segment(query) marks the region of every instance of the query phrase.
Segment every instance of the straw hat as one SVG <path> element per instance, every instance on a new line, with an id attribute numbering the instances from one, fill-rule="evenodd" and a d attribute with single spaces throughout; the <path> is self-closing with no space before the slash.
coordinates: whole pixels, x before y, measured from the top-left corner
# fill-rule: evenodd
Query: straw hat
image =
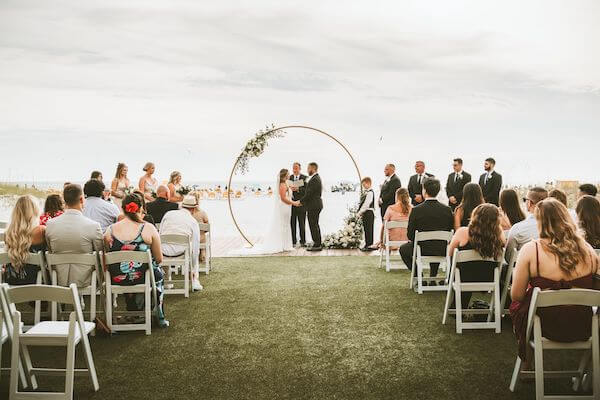
<path id="1" fill-rule="evenodd" d="M 184 198 L 181 206 L 185 208 L 197 208 L 199 204 L 195 196 L 191 195 L 186 195 Z"/>

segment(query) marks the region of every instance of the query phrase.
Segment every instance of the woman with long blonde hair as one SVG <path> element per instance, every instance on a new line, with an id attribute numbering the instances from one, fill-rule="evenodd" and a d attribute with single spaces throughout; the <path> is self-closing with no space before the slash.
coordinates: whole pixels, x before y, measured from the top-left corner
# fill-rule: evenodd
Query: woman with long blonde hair
<path id="1" fill-rule="evenodd" d="M 118 163 L 115 176 L 111 184 L 111 194 L 113 202 L 117 205 L 120 210 L 122 201 L 126 194 L 126 190 L 130 187 L 130 181 L 127 176 L 128 170 L 128 166 L 124 163 Z"/>
<path id="2" fill-rule="evenodd" d="M 384 232 L 385 222 L 391 221 L 400 222 L 408 221 L 410 213 L 412 209 L 410 196 L 408 190 L 404 188 L 400 188 L 396 190 L 395 197 L 396 203 L 388 207 L 384 215 L 380 236 L 380 247 L 384 249 Z M 407 232 L 407 228 L 394 228 L 389 231 L 389 239 L 392 241 L 408 241 Z M 390 250 L 397 250 L 397 248 L 393 248 Z"/>
<path id="3" fill-rule="evenodd" d="M 598 268 L 598 259 L 594 250 L 579 233 L 567 208 L 559 201 L 553 198 L 548 198 L 537 204 L 535 215 L 538 225 L 539 239 L 525 244 L 520 251 L 517 263 L 513 273 L 513 281 L 511 292 L 513 302 L 510 308 L 513 325 L 519 344 L 519 354 L 522 360 L 527 360 L 525 333 L 532 292 L 535 286 L 543 290 L 552 289 L 584 288 L 593 289 L 593 277 Z M 537 311 L 544 326 L 544 335 L 547 339 L 565 342 L 587 340 L 590 336 L 592 311 L 590 307 L 576 306 L 548 307 Z"/>
<path id="4" fill-rule="evenodd" d="M 173 171 L 170 175 L 168 186 L 170 194 L 169 200 L 173 202 L 182 202 L 184 196 L 177 192 L 181 188 L 182 174 L 178 171 Z"/>
<path id="5" fill-rule="evenodd" d="M 39 221 L 40 211 L 36 199 L 28 195 L 20 197 L 17 201 L 13 210 L 10 223 L 5 233 L 5 245 L 11 264 L 7 265 L 4 272 L 4 281 L 11 285 L 35 284 L 39 268 L 38 266 L 30 265 L 26 263 L 29 253 L 44 250 L 45 246 L 45 226 L 39 225 Z"/>

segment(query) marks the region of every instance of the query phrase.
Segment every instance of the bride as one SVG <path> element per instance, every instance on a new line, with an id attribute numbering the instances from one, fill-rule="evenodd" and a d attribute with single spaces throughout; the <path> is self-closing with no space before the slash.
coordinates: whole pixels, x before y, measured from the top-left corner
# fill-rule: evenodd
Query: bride
<path id="1" fill-rule="evenodd" d="M 293 249 L 290 220 L 291 218 L 291 208 L 293 204 L 290 194 L 290 190 L 287 184 L 290 175 L 288 169 L 281 169 L 278 178 L 278 190 L 275 194 L 272 214 L 262 242 L 249 249 L 242 249 L 234 252 L 243 255 L 250 255 L 273 254 L 283 252 L 292 251 Z"/>

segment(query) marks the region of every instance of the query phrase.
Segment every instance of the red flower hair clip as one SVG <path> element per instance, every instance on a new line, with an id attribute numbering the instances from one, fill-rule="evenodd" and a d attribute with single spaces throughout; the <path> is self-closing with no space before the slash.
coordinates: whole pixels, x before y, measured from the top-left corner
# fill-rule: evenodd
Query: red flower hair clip
<path id="1" fill-rule="evenodd" d="M 134 202 L 129 202 L 131 203 L 126 204 L 125 209 L 126 212 L 131 213 L 135 213 L 139 210 L 139 206 Z"/>

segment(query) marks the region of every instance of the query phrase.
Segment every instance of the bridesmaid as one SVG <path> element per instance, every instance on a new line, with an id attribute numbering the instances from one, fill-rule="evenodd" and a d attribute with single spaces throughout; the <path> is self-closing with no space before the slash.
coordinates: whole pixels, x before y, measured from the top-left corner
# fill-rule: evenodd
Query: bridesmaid
<path id="1" fill-rule="evenodd" d="M 144 195 L 145 201 L 152 201 L 155 199 L 152 193 L 155 193 L 158 185 L 158 181 L 153 177 L 155 170 L 155 165 L 151 162 L 147 162 L 142 170 L 146 173 L 139 180 L 139 189 Z"/>
<path id="2" fill-rule="evenodd" d="M 115 178 L 112 180 L 111 187 L 111 197 L 113 202 L 121 209 L 122 201 L 126 194 L 125 191 L 130 185 L 130 181 L 127 176 L 128 168 L 125 163 L 119 163 L 117 167 Z"/>
<path id="3" fill-rule="evenodd" d="M 168 186 L 170 193 L 170 201 L 175 202 L 182 202 L 184 196 L 177 192 L 182 187 L 181 183 L 182 179 L 182 174 L 178 171 L 173 171 L 170 176 L 170 180 L 169 181 Z"/>

